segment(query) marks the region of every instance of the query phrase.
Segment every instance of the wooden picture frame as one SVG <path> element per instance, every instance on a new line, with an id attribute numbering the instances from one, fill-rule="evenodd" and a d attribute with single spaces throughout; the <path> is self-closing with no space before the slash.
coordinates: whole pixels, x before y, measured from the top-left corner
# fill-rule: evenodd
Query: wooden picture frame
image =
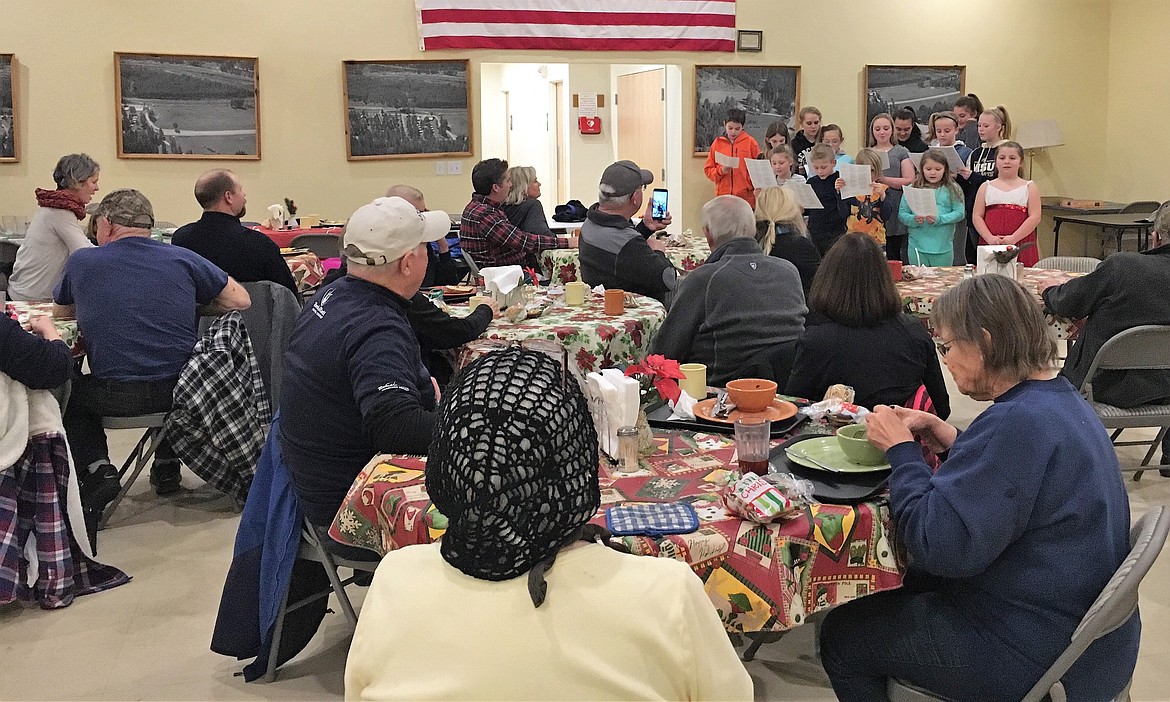
<path id="1" fill-rule="evenodd" d="M 0 54 L 0 163 L 16 163 L 20 161 L 20 148 L 17 92 L 18 86 L 18 66 L 14 54 Z"/>
<path id="2" fill-rule="evenodd" d="M 467 157 L 473 155 L 470 82 L 470 60 L 437 60 L 343 61 L 346 156 L 349 161 L 368 160 Z"/>
<path id="3" fill-rule="evenodd" d="M 693 157 L 706 157 L 711 143 L 724 132 L 724 123 L 727 110 L 736 107 L 743 108 L 747 113 L 746 131 L 754 137 L 763 149 L 765 129 L 773 121 L 784 121 L 790 129 L 794 126 L 796 111 L 800 103 L 800 66 L 760 66 L 696 65 L 695 70 L 695 116 L 693 146 Z"/>
<path id="4" fill-rule="evenodd" d="M 920 127 L 928 126 L 930 115 L 934 112 L 952 109 L 956 99 L 966 93 L 964 65 L 866 65 L 862 98 L 863 112 L 862 137 L 858 144 L 864 144 L 871 119 L 882 112 L 888 112 L 892 115 L 900 108 L 908 106 L 915 110 Z"/>
<path id="5" fill-rule="evenodd" d="M 118 158 L 132 159 L 260 160 L 261 154 L 258 58 L 248 57 L 115 52 L 115 108 Z"/>

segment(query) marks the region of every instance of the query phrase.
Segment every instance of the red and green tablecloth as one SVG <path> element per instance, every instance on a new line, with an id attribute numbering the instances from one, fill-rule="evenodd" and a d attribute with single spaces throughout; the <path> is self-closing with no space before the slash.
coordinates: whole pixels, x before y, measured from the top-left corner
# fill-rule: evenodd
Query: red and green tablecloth
<path id="1" fill-rule="evenodd" d="M 323 281 L 325 274 L 321 260 L 313 252 L 306 252 L 293 255 L 282 255 L 294 278 L 300 291 L 304 292 L 318 286 Z"/>
<path id="2" fill-rule="evenodd" d="M 728 436 L 668 431 L 655 433 L 659 448 L 635 473 L 621 474 L 603 458 L 600 465 L 601 508 L 593 521 L 604 525 L 604 512 L 613 505 L 628 502 L 690 501 L 701 519 L 698 532 L 662 537 L 622 537 L 636 555 L 674 558 L 687 562 L 704 582 L 709 597 L 729 632 L 782 631 L 799 625 L 810 614 L 870 593 L 901 587 L 902 569 L 895 557 L 888 504 L 883 496 L 856 506 L 813 504 L 790 520 L 765 526 L 741 519 L 725 511 L 720 497 L 734 461 L 734 443 Z M 338 541 L 385 554 L 389 550 L 437 541 L 448 526 L 446 518 L 434 508 L 425 489 L 425 458 L 383 455 L 372 460 L 357 477 L 329 532 Z"/>
<path id="3" fill-rule="evenodd" d="M 618 316 L 606 316 L 603 311 L 603 298 L 599 295 L 587 294 L 584 307 L 566 306 L 560 298 L 550 299 L 543 293 L 536 293 L 537 300 L 549 305 L 540 317 L 511 322 L 499 315 L 480 338 L 465 345 L 461 350 L 459 363 L 461 367 L 483 354 L 499 348 L 502 343 L 514 343 L 529 340 L 545 340 L 557 342 L 566 348 L 570 362 L 575 364 L 582 374 L 616 366 L 624 366 L 645 357 L 651 340 L 661 327 L 666 311 L 662 304 L 651 298 L 633 295 L 636 306 L 629 306 Z M 452 305 L 451 314 L 462 316 L 467 314 L 467 305 Z"/>
<path id="4" fill-rule="evenodd" d="M 80 355 L 83 351 L 80 344 L 80 337 L 76 319 L 54 319 L 54 324 L 63 341 L 72 349 L 75 356 Z M 44 316 L 52 318 L 53 308 L 53 302 L 31 302 L 9 301 L 4 304 L 13 306 L 18 313 L 23 313 L 32 316 Z"/>
<path id="5" fill-rule="evenodd" d="M 578 249 L 549 249 L 539 252 L 539 264 L 544 275 L 550 278 L 552 284 L 564 283 L 580 279 Z M 689 240 L 687 244 L 682 246 L 667 246 L 665 253 L 673 265 L 680 270 L 689 272 L 705 262 L 711 252 L 704 238 Z"/>
<path id="6" fill-rule="evenodd" d="M 921 319 L 933 333 L 929 320 L 936 299 L 963 279 L 964 267 L 935 267 L 930 269 L 936 275 L 918 280 L 897 282 L 896 286 L 906 308 L 907 312 Z M 1042 307 L 1043 302 L 1036 288 L 1038 283 L 1044 280 L 1054 280 L 1062 282 L 1084 275 L 1083 273 L 1047 269 L 1023 268 L 1020 282 Z M 1069 320 L 1046 313 L 1045 318 L 1048 324 L 1054 331 L 1057 339 L 1074 340 L 1081 326 L 1079 321 Z"/>

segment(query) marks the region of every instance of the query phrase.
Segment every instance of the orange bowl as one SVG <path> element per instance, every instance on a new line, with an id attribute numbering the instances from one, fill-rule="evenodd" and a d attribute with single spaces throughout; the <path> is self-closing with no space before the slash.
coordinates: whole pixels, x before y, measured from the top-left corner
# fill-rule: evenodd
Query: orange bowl
<path id="1" fill-rule="evenodd" d="M 777 389 L 777 383 L 771 380 L 763 379 L 748 378 L 734 380 L 727 382 L 726 387 L 729 399 L 743 412 L 761 412 L 773 402 Z"/>

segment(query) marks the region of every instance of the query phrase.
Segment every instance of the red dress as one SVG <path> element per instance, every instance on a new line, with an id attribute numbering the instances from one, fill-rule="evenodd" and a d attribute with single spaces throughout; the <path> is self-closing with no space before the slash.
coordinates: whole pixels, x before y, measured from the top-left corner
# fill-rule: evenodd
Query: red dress
<path id="1" fill-rule="evenodd" d="M 984 222 L 993 236 L 1011 236 L 1028 217 L 1028 186 L 1032 181 L 1028 181 L 1023 185 L 1009 191 L 1001 191 L 988 183 L 984 194 L 986 206 Z M 1036 233 L 1034 229 L 1015 245 L 1022 246 L 1028 243 L 1033 245 L 1020 252 L 1017 260 L 1026 267 L 1032 267 L 1040 260 Z M 990 245 L 985 239 L 982 243 Z"/>

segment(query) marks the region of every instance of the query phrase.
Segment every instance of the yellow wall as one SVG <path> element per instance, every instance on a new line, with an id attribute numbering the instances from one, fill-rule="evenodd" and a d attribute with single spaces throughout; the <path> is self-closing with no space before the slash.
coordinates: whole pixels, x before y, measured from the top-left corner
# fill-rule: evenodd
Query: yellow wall
<path id="1" fill-rule="evenodd" d="M 473 134 L 476 157 L 463 160 L 463 175 L 436 176 L 433 160 L 346 162 L 341 91 L 343 59 L 419 59 L 413 3 L 408 0 L 350 0 L 341 4 L 284 0 L 206 0 L 196 3 L 120 0 L 116 3 L 58 0 L 50 13 L 42 2 L 5 2 L 0 51 L 15 53 L 19 64 L 18 110 L 23 161 L 14 165 L 0 164 L 0 214 L 32 214 L 34 187 L 50 187 L 54 161 L 65 152 L 85 151 L 102 163 L 102 188 L 139 187 L 154 201 L 158 218 L 184 223 L 199 213 L 190 191 L 196 175 L 218 162 L 116 159 L 113 51 L 259 56 L 263 161 L 227 163 L 243 178 L 254 213 L 285 196 L 294 197 L 303 211 L 341 218 L 394 182 L 408 182 L 425 190 L 430 208 L 460 212 L 470 193 L 469 171 L 481 155 L 482 134 Z M 1165 22 L 1148 22 L 1152 12 L 1166 20 L 1161 1 L 1114 0 L 1123 24 L 1110 27 L 1110 0 L 985 0 L 961 3 L 903 0 L 876 6 L 871 0 L 824 0 L 795 27 L 789 20 L 808 3 L 772 0 L 739 0 L 739 28 L 765 30 L 764 53 L 725 56 L 672 53 L 429 52 L 426 59 L 468 55 L 472 60 L 472 118 L 479 123 L 479 62 L 570 62 L 570 90 L 609 90 L 609 63 L 664 63 L 683 67 L 683 139 L 691 140 L 694 63 L 802 65 L 801 103 L 816 105 L 845 128 L 849 149 L 857 148 L 864 64 L 966 64 L 968 87 L 990 103 L 1005 103 L 1015 119 L 1059 118 L 1067 143 L 1037 162 L 1035 175 L 1044 194 L 1123 196 L 1132 186 L 1122 183 L 1106 194 L 1105 177 L 1140 157 L 1152 165 L 1156 156 L 1144 139 L 1110 129 L 1110 149 L 1133 157 L 1107 168 L 1104 115 L 1130 124 L 1144 101 L 1121 94 L 1121 85 L 1141 81 L 1142 95 L 1150 94 L 1142 74 L 1129 75 L 1140 47 L 1125 45 L 1130 32 L 1164 33 Z M 683 226 L 697 226 L 697 212 L 713 190 L 702 174 L 699 158 L 683 159 L 683 212 L 674 213 Z M 571 131 L 570 146 L 590 168 L 586 174 L 571 164 L 572 197 L 581 197 L 580 183 L 595 183 L 609 144 Z M 1163 45 L 1153 63 L 1164 71 L 1167 50 Z M 1164 107 L 1169 89 L 1163 84 L 1158 99 Z"/>

